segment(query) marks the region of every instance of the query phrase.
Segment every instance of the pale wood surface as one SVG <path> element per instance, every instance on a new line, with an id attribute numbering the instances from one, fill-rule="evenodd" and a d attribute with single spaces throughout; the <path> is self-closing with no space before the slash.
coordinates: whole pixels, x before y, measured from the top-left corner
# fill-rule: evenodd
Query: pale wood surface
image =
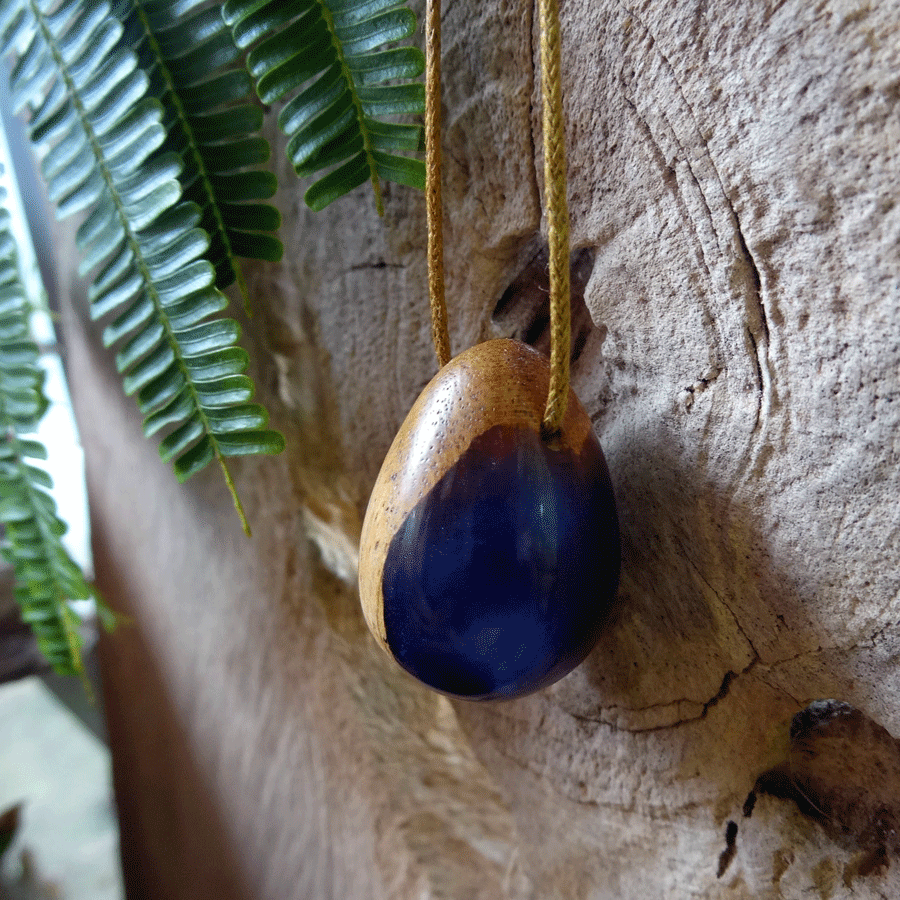
<path id="1" fill-rule="evenodd" d="M 759 773 L 782 759 L 790 717 L 813 698 L 839 696 L 900 736 L 900 258 L 900 3 L 780 2 L 570 0 L 562 9 L 574 245 L 595 255 L 584 297 L 594 323 L 574 366 L 575 385 L 603 443 L 617 496 L 623 536 L 622 610 L 606 639 L 573 675 L 541 695 L 499 706 L 456 705 L 427 693 L 394 668 L 364 629 L 355 586 L 360 518 L 383 456 L 415 397 L 435 371 L 426 313 L 423 198 L 390 185 L 382 222 L 363 192 L 316 216 L 305 209 L 277 139 L 286 262 L 249 271 L 257 310 L 248 327 L 262 389 L 289 441 L 283 459 L 236 463 L 237 480 L 256 533 L 245 541 L 215 471 L 179 489 L 140 438 L 138 417 L 69 313 L 70 359 L 96 517 L 185 733 L 227 823 L 242 873 L 260 898 L 705 898 L 850 897 L 842 875 L 856 850 L 834 841 L 786 802 L 762 797 L 751 820 L 741 819 L 741 803 Z M 507 297 L 495 322 L 491 312 L 542 244 L 532 6 L 519 0 L 488 4 L 464 1 L 444 5 L 448 309 L 455 352 L 489 336 L 521 336 L 535 319 L 540 291 Z M 885 873 L 852 883 L 856 900 L 900 894 L 900 860 Z M 729 819 L 739 823 L 736 855 L 721 879 L 715 873 Z"/>

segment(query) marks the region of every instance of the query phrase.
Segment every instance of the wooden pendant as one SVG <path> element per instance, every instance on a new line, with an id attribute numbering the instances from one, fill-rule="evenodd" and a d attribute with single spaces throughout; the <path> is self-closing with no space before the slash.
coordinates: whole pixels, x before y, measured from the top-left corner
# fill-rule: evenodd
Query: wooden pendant
<path id="1" fill-rule="evenodd" d="M 572 391 L 561 433 L 546 441 L 540 434 L 549 381 L 549 362 L 528 346 L 509 339 L 478 344 L 444 366 L 419 396 L 391 446 L 373 490 L 361 535 L 360 588 L 365 619 L 381 646 L 407 671 L 439 692 L 471 700 L 506 699 L 539 690 L 564 676 L 587 657 L 605 624 L 616 594 L 620 562 L 619 531 L 613 494 L 605 460 L 587 414 Z"/>

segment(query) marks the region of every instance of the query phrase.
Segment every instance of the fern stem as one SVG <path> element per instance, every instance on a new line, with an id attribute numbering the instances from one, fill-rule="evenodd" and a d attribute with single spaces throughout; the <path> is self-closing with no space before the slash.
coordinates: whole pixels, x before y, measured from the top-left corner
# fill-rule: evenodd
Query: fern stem
<path id="1" fill-rule="evenodd" d="M 64 631 L 75 670 L 78 675 L 89 702 L 93 704 L 96 699 L 93 689 L 87 675 L 81 650 L 81 640 L 77 630 L 77 616 L 64 602 L 61 606 L 61 612 Z"/>
<path id="2" fill-rule="evenodd" d="M 366 125 L 364 111 L 360 100 L 355 89 L 355 84 L 343 52 L 342 43 L 337 34 L 332 15 L 324 0 L 317 0 L 332 40 L 341 69 L 342 75 L 349 88 L 352 100 L 363 138 L 363 146 L 370 172 L 372 186 L 375 196 L 377 213 L 380 217 L 384 217 L 384 207 L 381 187 L 373 152 L 369 130 Z"/>
<path id="3" fill-rule="evenodd" d="M 53 56 L 57 70 L 64 81 L 69 95 L 78 113 L 79 118 L 117 212 L 147 293 L 153 305 L 160 323 L 193 399 L 195 407 L 209 439 L 215 456 L 221 468 L 245 532 L 249 537 L 250 528 L 236 492 L 236 488 L 197 391 L 183 356 L 181 349 L 143 256 L 140 245 L 122 204 L 120 196 L 98 140 L 89 122 L 87 112 L 75 87 L 72 77 L 53 36 L 45 22 L 44 15 L 34 0 L 29 0 L 29 4 L 44 38 Z"/>
<path id="4" fill-rule="evenodd" d="M 149 19 L 140 0 L 132 0 L 132 4 L 139 18 L 158 64 L 159 71 L 166 85 L 182 129 L 187 138 L 191 154 L 199 172 L 204 192 L 209 200 L 216 223 L 235 273 L 237 283 L 247 316 L 251 316 L 251 306 L 248 287 L 240 265 L 233 252 L 226 225 L 222 216 L 203 156 L 198 147 L 196 137 L 164 56 Z"/>
<path id="5" fill-rule="evenodd" d="M 218 461 L 222 469 L 226 483 L 232 496 L 235 508 L 241 522 L 242 527 L 247 537 L 251 537 L 252 535 L 250 526 L 229 470 L 225 462 L 216 445 L 214 443 L 214 450 Z"/>

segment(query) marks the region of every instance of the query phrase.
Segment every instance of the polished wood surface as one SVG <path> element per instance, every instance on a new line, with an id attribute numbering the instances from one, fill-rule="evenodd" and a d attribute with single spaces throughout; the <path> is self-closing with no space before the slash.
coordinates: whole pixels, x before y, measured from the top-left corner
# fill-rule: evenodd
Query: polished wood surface
<path id="1" fill-rule="evenodd" d="M 464 522 L 477 498 L 468 494 L 491 491 L 490 480 L 499 477 L 504 460 L 517 458 L 520 469 L 527 455 L 542 473 L 527 473 L 518 487 L 512 477 L 508 492 L 539 490 L 552 495 L 541 445 L 566 472 L 577 471 L 583 459 L 591 474 L 583 474 L 585 493 L 593 489 L 593 480 L 603 497 L 601 518 L 612 519 L 607 543 L 615 544 L 609 557 L 618 573 L 618 536 L 612 494 L 601 452 L 592 431 L 590 420 L 572 391 L 562 432 L 544 441 L 540 431 L 549 378 L 548 360 L 525 344 L 503 338 L 474 346 L 454 359 L 435 376 L 413 405 L 386 457 L 374 489 L 363 526 L 360 555 L 360 589 L 365 619 L 382 647 L 394 656 L 399 648 L 390 646 L 385 626 L 385 594 L 384 571 L 392 543 L 397 547 L 398 533 L 409 523 L 412 510 L 431 504 L 429 516 L 434 515 L 432 492 L 442 493 L 438 515 L 447 527 L 470 527 Z M 482 444 L 491 433 L 495 437 L 481 450 L 495 457 L 486 464 L 468 459 L 473 442 Z M 456 488 L 442 484 L 464 462 L 467 479 L 480 478 L 479 486 L 454 481 Z M 524 516 L 521 509 L 541 498 L 523 497 L 502 514 Z M 484 549 L 471 554 L 471 548 L 456 548 L 453 552 L 471 555 L 470 567 L 478 569 Z M 473 575 L 475 585 L 464 578 L 466 592 L 477 598 L 483 579 Z M 604 579 L 602 595 L 614 594 L 616 578 Z M 591 521 L 583 531 L 593 539 L 602 529 Z M 553 555 L 565 543 L 550 535 Z M 593 560 L 604 553 L 592 545 L 586 554 Z M 483 524 L 475 523 L 481 543 L 492 539 L 481 533 Z M 465 598 L 444 596 L 443 603 L 461 603 Z M 468 498 L 457 507 L 454 494 Z M 466 679 L 452 678 L 446 684 L 460 684 Z M 576 559 L 567 559 L 565 565 L 579 565 Z M 576 654 L 580 662 L 587 650 Z"/>

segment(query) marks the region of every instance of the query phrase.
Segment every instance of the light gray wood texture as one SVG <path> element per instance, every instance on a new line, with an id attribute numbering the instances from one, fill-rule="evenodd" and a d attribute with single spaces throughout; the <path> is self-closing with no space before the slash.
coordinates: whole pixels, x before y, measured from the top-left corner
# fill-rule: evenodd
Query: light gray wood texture
<path id="1" fill-rule="evenodd" d="M 593 324 L 574 366 L 574 383 L 602 441 L 617 495 L 623 537 L 622 610 L 607 638 L 575 673 L 542 694 L 504 705 L 472 706 L 433 696 L 391 665 L 364 627 L 355 585 L 360 518 L 384 454 L 418 392 L 434 373 L 426 297 L 423 200 L 407 189 L 388 186 L 384 221 L 363 191 L 317 215 L 306 210 L 273 126 L 287 250 L 284 265 L 248 269 L 256 311 L 247 329 L 263 394 L 289 443 L 282 459 L 234 463 L 238 486 L 255 529 L 252 542 L 243 538 L 224 487 L 212 469 L 181 489 L 141 439 L 138 417 L 70 310 L 67 325 L 75 400 L 87 452 L 94 513 L 185 732 L 226 822 L 244 878 L 265 899 L 711 898 L 850 897 L 843 875 L 858 849 L 835 842 L 787 802 L 762 797 L 751 820 L 740 808 L 757 775 L 783 758 L 791 715 L 817 697 L 843 698 L 900 736 L 900 7 L 899 3 L 568 0 L 562 7 L 573 243 L 595 257 L 584 295 Z M 508 298 L 494 322 L 494 307 L 541 247 L 539 126 L 533 8 L 527 1 L 445 3 L 446 240 L 449 307 L 454 353 L 486 337 L 521 336 L 535 316 L 535 291 Z M 900 895 L 900 860 L 886 872 L 851 882 L 854 900 Z M 715 873 L 729 819 L 739 824 L 735 857 L 720 879 Z"/>

